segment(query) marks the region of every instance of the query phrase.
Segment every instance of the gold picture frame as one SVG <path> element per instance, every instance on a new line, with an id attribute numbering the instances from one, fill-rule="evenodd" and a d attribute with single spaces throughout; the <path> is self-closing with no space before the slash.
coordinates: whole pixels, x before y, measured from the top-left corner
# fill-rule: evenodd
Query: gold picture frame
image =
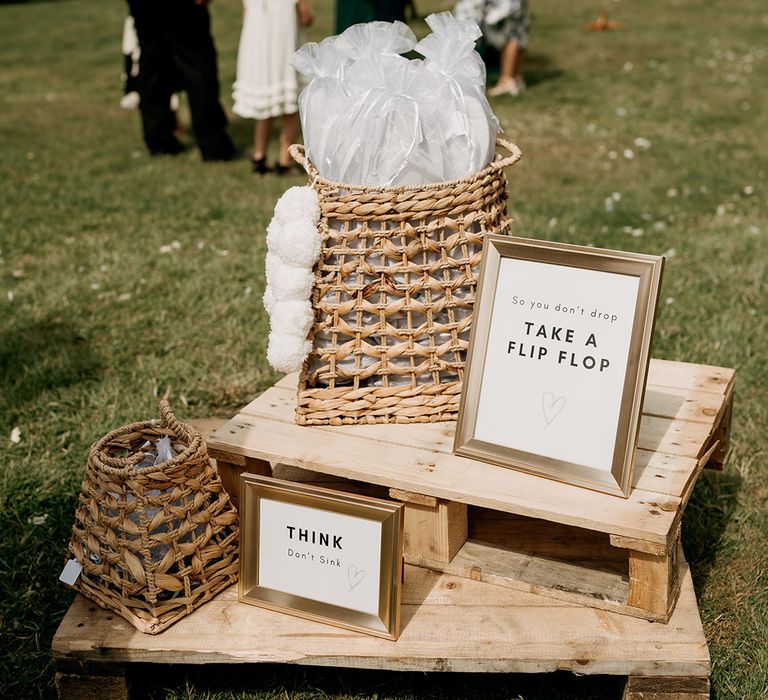
<path id="1" fill-rule="evenodd" d="M 404 520 L 401 505 L 393 502 L 251 474 L 241 474 L 240 516 L 241 520 L 239 601 L 395 641 L 400 633 L 400 601 L 402 581 Z"/>
<path id="2" fill-rule="evenodd" d="M 454 443 L 454 453 L 626 498 L 631 491 L 634 461 L 658 299 L 664 262 L 662 257 L 488 234 L 485 240 L 466 369 Z"/>

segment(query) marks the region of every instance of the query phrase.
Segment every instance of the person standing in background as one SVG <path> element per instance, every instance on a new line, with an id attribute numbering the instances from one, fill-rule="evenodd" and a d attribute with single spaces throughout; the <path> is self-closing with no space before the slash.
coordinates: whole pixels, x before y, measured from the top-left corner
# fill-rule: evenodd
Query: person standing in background
<path id="1" fill-rule="evenodd" d="M 416 13 L 414 2 L 408 3 L 404 0 L 337 0 L 335 28 L 336 34 L 340 34 L 352 25 L 376 20 L 393 22 L 398 21 L 405 21 L 405 11 L 406 5 L 410 5 L 412 14 Z"/>
<path id="2" fill-rule="evenodd" d="M 128 0 L 140 47 L 138 82 L 144 139 L 151 155 L 174 155 L 183 151 L 184 147 L 174 134 L 176 120 L 171 107 L 171 96 L 177 87 L 177 74 L 181 74 L 184 87 L 187 92 L 194 134 L 204 161 L 225 161 L 235 159 L 238 153 L 227 131 L 227 120 L 220 102 L 216 49 L 211 34 L 207 0 Z"/>
<path id="3" fill-rule="evenodd" d="M 369 22 L 374 20 L 374 0 L 337 0 L 336 4 L 335 21 L 335 34 L 340 34 L 354 24 Z"/>
<path id="4" fill-rule="evenodd" d="M 527 88 L 522 73 L 522 68 L 529 41 L 530 23 L 527 0 L 459 0 L 453 12 L 457 19 L 474 20 L 480 26 L 484 41 L 500 51 L 500 74 L 497 84 L 487 92 L 491 96 L 509 95 L 517 96 Z"/>
<path id="5" fill-rule="evenodd" d="M 279 141 L 279 157 L 274 169 L 279 175 L 292 171 L 292 161 L 287 149 L 295 141 L 299 130 L 298 97 L 300 87 L 298 75 L 289 63 L 299 45 L 301 28 L 310 25 L 314 19 L 314 12 L 309 0 L 244 0 L 244 19 L 238 52 L 236 80 L 233 86 L 234 113 L 242 117 L 256 120 L 252 161 L 252 168 L 255 173 L 264 174 L 274 170 L 267 164 L 267 149 L 274 117 L 282 116 L 282 123 Z"/>

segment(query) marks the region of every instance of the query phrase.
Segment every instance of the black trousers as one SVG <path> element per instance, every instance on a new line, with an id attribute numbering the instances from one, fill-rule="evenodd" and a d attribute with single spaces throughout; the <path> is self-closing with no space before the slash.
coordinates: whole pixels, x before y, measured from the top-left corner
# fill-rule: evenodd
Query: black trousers
<path id="1" fill-rule="evenodd" d="M 391 22 L 398 21 L 405 21 L 405 0 L 375 0 L 375 20 Z"/>
<path id="2" fill-rule="evenodd" d="M 216 51 L 210 31 L 210 18 L 206 5 L 198 5 L 192 0 L 127 0 L 134 20 L 141 52 L 140 56 L 138 81 L 144 138 L 151 153 L 164 152 L 174 143 L 175 119 L 169 106 L 171 94 L 177 89 L 179 72 L 188 97 L 193 129 L 203 160 L 228 160 L 234 156 L 235 148 L 227 132 L 227 120 L 219 100 L 219 88 Z"/>

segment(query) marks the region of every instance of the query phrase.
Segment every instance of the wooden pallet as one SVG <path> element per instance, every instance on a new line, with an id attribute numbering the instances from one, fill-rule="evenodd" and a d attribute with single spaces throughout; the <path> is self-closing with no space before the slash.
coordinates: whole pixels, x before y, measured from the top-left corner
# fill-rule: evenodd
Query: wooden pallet
<path id="1" fill-rule="evenodd" d="M 125 621 L 78 595 L 61 623 L 52 644 L 60 700 L 98 697 L 126 700 L 137 664 L 240 664 L 277 663 L 409 671 L 451 671 L 535 673 L 569 670 L 579 674 L 608 674 L 629 676 L 624 700 L 703 700 L 709 696 L 710 661 L 688 567 L 682 562 L 680 601 L 668 625 L 654 623 L 406 565 L 402 601 L 402 633 L 397 643 L 240 603 L 235 585 L 158 636 L 141 634 Z"/>
<path id="2" fill-rule="evenodd" d="M 720 469 L 727 456 L 735 372 L 730 369 L 652 359 L 639 438 L 633 492 L 627 500 L 453 455 L 452 451 L 454 423 L 298 427 L 294 422 L 296 376 L 286 377 L 247 406 L 209 438 L 209 452 L 217 459 L 226 490 L 236 499 L 241 472 L 270 474 L 274 462 L 389 488 L 389 496 L 405 502 L 405 562 L 447 573 L 650 620 L 668 621 L 680 589 L 678 570 L 681 517 L 698 476 L 705 465 Z"/>

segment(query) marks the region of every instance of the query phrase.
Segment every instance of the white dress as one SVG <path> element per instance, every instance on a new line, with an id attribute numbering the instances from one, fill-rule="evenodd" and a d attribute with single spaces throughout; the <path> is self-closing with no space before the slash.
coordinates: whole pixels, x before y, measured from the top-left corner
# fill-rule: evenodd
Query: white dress
<path id="1" fill-rule="evenodd" d="M 244 0 L 245 14 L 238 52 L 236 80 L 233 86 L 234 112 L 244 118 L 262 119 L 298 112 L 298 94 L 301 87 L 296 71 L 290 66 L 291 57 L 298 47 L 299 33 L 296 5 L 296 0 Z"/>

